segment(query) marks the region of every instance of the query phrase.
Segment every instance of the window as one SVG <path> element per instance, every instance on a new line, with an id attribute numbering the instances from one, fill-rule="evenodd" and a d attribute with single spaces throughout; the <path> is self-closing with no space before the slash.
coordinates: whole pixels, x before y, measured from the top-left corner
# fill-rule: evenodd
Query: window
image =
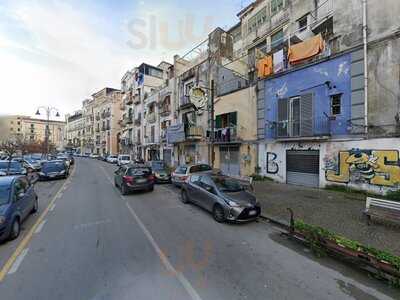
<path id="1" fill-rule="evenodd" d="M 193 87 L 194 86 L 194 82 L 190 81 L 192 82 L 185 83 L 184 92 L 185 90 L 185 96 L 189 96 L 190 95 L 190 91 Z"/>
<path id="2" fill-rule="evenodd" d="M 209 165 L 203 164 L 199 165 L 196 165 L 191 167 L 189 172 L 192 173 L 208 171 L 212 170 L 212 169 Z"/>
<path id="3" fill-rule="evenodd" d="M 192 175 L 190 178 L 190 182 L 192 183 L 196 183 L 200 181 L 200 176 L 198 175 Z"/>
<path id="4" fill-rule="evenodd" d="M 298 23 L 300 32 L 305 30 L 307 29 L 308 21 L 308 17 L 307 15 L 305 16 L 300 19 L 299 19 Z"/>
<path id="5" fill-rule="evenodd" d="M 249 33 L 253 31 L 257 28 L 259 27 L 266 22 L 267 18 L 266 9 L 266 7 L 263 7 L 258 13 L 249 19 L 248 26 L 248 31 Z"/>
<path id="6" fill-rule="evenodd" d="M 282 44 L 284 40 L 284 36 L 283 29 L 281 29 L 281 30 L 277 32 L 271 36 L 271 47 L 274 48 L 278 47 Z"/>
<path id="7" fill-rule="evenodd" d="M 338 95 L 333 95 L 331 98 L 331 113 L 333 116 L 342 114 L 341 113 L 341 94 L 336 94 Z"/>
<path id="8" fill-rule="evenodd" d="M 283 9 L 284 5 L 284 0 L 271 0 L 271 15 L 273 15 L 277 13 L 281 10 Z"/>

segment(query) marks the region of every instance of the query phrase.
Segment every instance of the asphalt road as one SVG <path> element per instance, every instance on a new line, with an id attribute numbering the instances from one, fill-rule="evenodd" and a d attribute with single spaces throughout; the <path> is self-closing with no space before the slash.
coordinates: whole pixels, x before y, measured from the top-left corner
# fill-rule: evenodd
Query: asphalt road
<path id="1" fill-rule="evenodd" d="M 347 266 L 327 258 L 317 259 L 306 249 L 280 236 L 278 228 L 262 222 L 238 225 L 216 223 L 209 214 L 197 207 L 183 204 L 179 201 L 178 190 L 170 185 L 158 185 L 152 193 L 136 193 L 124 197 L 112 186 L 114 166 L 102 162 L 88 159 L 77 159 L 74 173 L 67 182 L 50 182 L 36 186 L 42 200 L 39 214 L 26 221 L 24 235 L 17 240 L 0 246 L 0 261 L 2 265 L 0 280 L 0 299 L 163 299 L 400 299 L 400 292 Z M 60 188 L 51 209 L 47 208 Z"/>

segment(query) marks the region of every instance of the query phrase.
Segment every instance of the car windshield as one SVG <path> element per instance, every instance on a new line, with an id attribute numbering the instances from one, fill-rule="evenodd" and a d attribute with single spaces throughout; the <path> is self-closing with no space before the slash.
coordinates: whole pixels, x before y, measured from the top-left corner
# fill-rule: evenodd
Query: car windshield
<path id="1" fill-rule="evenodd" d="M 4 205 L 4 204 L 8 203 L 9 199 L 10 189 L 10 185 L 0 185 L 0 205 Z"/>
<path id="2" fill-rule="evenodd" d="M 180 174 L 185 174 L 187 170 L 187 167 L 181 166 L 182 167 L 178 167 L 175 172 L 175 173 Z"/>
<path id="3" fill-rule="evenodd" d="M 245 189 L 244 188 L 240 183 L 240 182 L 231 178 L 217 176 L 213 176 L 212 179 L 215 184 L 220 191 L 226 193 L 243 191 Z"/>
<path id="4" fill-rule="evenodd" d="M 151 169 L 147 168 L 130 168 L 127 173 L 128 176 L 137 176 L 150 175 L 151 173 Z"/>
<path id="5" fill-rule="evenodd" d="M 117 156 L 111 155 L 110 154 L 109 158 L 117 158 Z"/>
<path id="6" fill-rule="evenodd" d="M 21 169 L 22 167 L 21 168 L 21 163 L 14 161 L 9 162 L 7 161 L 2 161 L 4 162 L 0 162 L 0 169 L 4 169 L 3 170 L 8 168 L 9 165 L 10 167 L 10 169 Z"/>
<path id="7" fill-rule="evenodd" d="M 49 172 L 60 171 L 64 169 L 64 163 L 62 162 L 47 162 L 42 165 L 42 171 L 45 172 Z"/>
<path id="8" fill-rule="evenodd" d="M 190 173 L 194 173 L 198 172 L 209 171 L 213 169 L 208 165 L 203 164 L 201 165 L 196 165 L 191 167 L 190 169 Z"/>
<path id="9" fill-rule="evenodd" d="M 165 169 L 165 165 L 163 161 L 153 161 L 151 164 L 153 170 L 158 171 L 163 170 Z"/>
<path id="10" fill-rule="evenodd" d="M 122 156 L 121 155 L 120 160 L 130 160 L 130 156 Z"/>

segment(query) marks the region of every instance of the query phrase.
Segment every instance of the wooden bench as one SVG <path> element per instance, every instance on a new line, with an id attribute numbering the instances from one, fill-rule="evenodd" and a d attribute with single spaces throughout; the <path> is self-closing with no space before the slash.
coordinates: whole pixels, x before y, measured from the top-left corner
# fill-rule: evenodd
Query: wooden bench
<path id="1" fill-rule="evenodd" d="M 383 219 L 389 219 L 392 221 L 400 221 L 400 202 L 398 202 L 369 197 L 367 197 L 366 202 L 366 208 L 364 213 L 367 218 L 367 224 L 370 225 L 372 217 L 377 217 Z"/>

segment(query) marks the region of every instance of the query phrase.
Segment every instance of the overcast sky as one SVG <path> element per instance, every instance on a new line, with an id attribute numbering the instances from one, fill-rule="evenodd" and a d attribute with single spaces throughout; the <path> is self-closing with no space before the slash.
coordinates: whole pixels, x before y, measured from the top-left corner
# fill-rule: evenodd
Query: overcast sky
<path id="1" fill-rule="evenodd" d="M 150 1 L 112 0 L 0 0 L 0 114 L 22 114 L 33 115 L 37 107 L 50 105 L 59 109 L 62 114 L 68 113 L 80 108 L 82 100 L 106 86 L 120 88 L 120 80 L 125 71 L 143 62 L 158 64 L 162 59 L 171 62 L 174 54 L 182 54 L 207 37 L 209 30 L 218 26 L 227 29 L 238 21 L 236 13 L 251 1 L 245 0 L 205 0 L 201 1 L 157 0 Z"/>

